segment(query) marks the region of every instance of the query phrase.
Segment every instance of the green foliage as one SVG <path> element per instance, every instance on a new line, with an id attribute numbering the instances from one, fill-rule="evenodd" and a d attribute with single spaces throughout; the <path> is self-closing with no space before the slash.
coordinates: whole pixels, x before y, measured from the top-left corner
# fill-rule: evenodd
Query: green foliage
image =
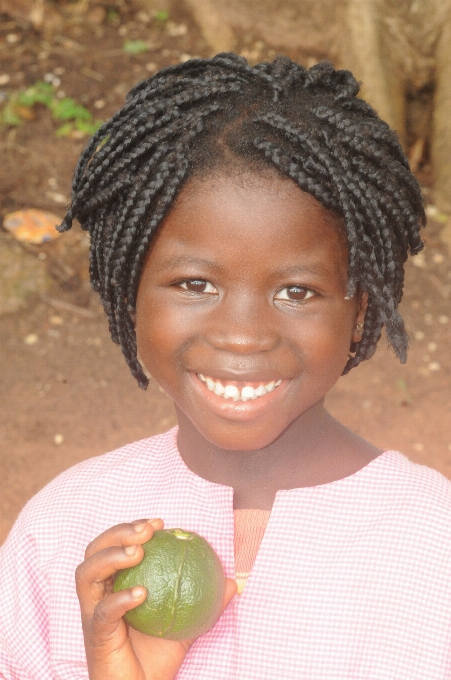
<path id="1" fill-rule="evenodd" d="M 126 40 L 123 45 L 123 50 L 128 54 L 133 55 L 138 55 L 147 52 L 149 49 L 148 43 L 145 41 L 137 39 L 139 40 Z"/>
<path id="2" fill-rule="evenodd" d="M 15 111 L 15 101 L 10 97 L 6 102 L 1 113 L 0 118 L 0 122 L 6 125 L 11 126 L 17 126 L 21 125 L 23 121 Z"/>
<path id="3" fill-rule="evenodd" d="M 42 104 L 48 107 L 50 107 L 55 96 L 55 91 L 53 85 L 42 81 L 38 81 L 32 86 L 31 86 L 24 91 L 17 94 L 17 101 L 20 105 L 31 108 L 36 104 Z"/>
<path id="4" fill-rule="evenodd" d="M 74 131 L 88 135 L 93 135 L 101 125 L 102 121 L 94 120 L 91 113 L 83 106 L 70 97 L 58 98 L 53 85 L 42 81 L 38 81 L 33 85 L 21 92 L 11 94 L 0 112 L 0 123 L 11 126 L 20 126 L 24 121 L 20 114 L 20 108 L 31 109 L 38 104 L 45 106 L 51 113 L 53 120 L 65 122 L 56 131 L 56 136 L 69 136 Z"/>
<path id="5" fill-rule="evenodd" d="M 112 7 L 111 7 L 109 8 L 108 8 L 106 17 L 109 22 L 114 23 L 114 24 L 119 23 L 120 19 L 120 15 L 116 8 Z"/>
<path id="6" fill-rule="evenodd" d="M 155 12 L 154 17 L 156 23 L 159 27 L 163 27 L 165 24 L 169 19 L 169 12 L 165 10 L 160 10 Z"/>

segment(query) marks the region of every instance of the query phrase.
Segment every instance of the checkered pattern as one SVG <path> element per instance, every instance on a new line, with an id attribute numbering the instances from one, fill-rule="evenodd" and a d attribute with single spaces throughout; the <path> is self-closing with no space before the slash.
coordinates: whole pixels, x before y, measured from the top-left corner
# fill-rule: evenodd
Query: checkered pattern
<path id="1" fill-rule="evenodd" d="M 447 680 L 451 679 L 451 483 L 437 472 L 410 462 L 401 454 L 390 450 L 350 477 L 320 486 L 278 492 L 261 546 L 242 597 L 236 598 L 212 630 L 193 644 L 177 680 Z M 176 429 L 84 462 L 62 474 L 35 497 L 23 511 L 1 552 L 0 597 L 0 678 L 10 680 L 87 680 L 78 602 L 74 586 L 74 570 L 83 557 L 85 546 L 98 534 L 116 523 L 147 517 L 162 517 L 169 528 L 178 526 L 204 534 L 219 553 L 228 575 L 234 577 L 234 522 L 232 489 L 200 479 L 185 466 L 176 448 Z"/>

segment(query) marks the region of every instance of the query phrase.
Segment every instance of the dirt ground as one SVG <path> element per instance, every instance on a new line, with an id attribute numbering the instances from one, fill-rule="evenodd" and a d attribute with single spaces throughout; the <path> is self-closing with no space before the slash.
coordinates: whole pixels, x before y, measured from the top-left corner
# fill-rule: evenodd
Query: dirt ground
<path id="1" fill-rule="evenodd" d="M 82 232 L 73 230 L 54 243 L 28 248 L 29 253 L 45 262 L 53 283 L 46 297 L 34 299 L 29 309 L 0 317 L 0 446 L 0 543 L 25 502 L 58 473 L 77 462 L 166 429 L 176 423 L 171 402 L 154 383 L 145 393 L 137 388 L 117 348 L 109 338 L 107 324 L 87 279 L 87 242 Z M 415 461 L 432 466 L 451 478 L 451 272 L 449 252 L 438 237 L 442 223 L 435 221 L 433 207 L 425 234 L 426 252 L 407 265 L 406 292 L 401 306 L 411 338 L 409 361 L 404 367 L 397 362 L 383 340 L 375 357 L 340 380 L 328 398 L 329 410 L 345 424 L 380 447 L 399 449 Z M 101 7 L 91 6 L 83 14 L 67 13 L 61 25 L 45 33 L 33 31 L 26 22 L 0 16 L 0 98 L 51 75 L 61 92 L 83 104 L 97 118 L 108 119 L 122 104 L 127 90 L 158 68 L 194 56 L 209 56 L 208 49 L 188 16 L 174 16 L 158 25 L 148 14 L 122 10 L 107 11 Z M 33 109 L 33 117 L 18 128 L 1 128 L 0 217 L 14 210 L 29 207 L 47 209 L 63 217 L 73 169 L 86 139 L 55 137 L 57 125 L 43 107 Z M 251 36 L 243 36 L 238 49 L 255 60 L 275 56 L 261 41 L 253 44 Z M 133 57 L 122 50 L 126 40 L 149 40 L 150 50 Z M 429 167 L 420 170 L 427 200 L 431 203 Z M 309 55 L 289 54 L 302 61 Z"/>

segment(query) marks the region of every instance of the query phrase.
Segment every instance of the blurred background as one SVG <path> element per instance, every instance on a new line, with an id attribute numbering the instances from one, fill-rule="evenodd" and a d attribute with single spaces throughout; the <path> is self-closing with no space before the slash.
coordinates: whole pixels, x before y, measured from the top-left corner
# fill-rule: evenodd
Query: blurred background
<path id="1" fill-rule="evenodd" d="M 70 193 L 71 177 L 79 154 L 98 125 L 120 108 L 130 87 L 162 67 L 232 49 L 254 63 L 285 53 L 308 67 L 326 58 L 339 67 L 351 69 L 363 84 L 362 93 L 398 132 L 412 166 L 422 185 L 429 219 L 424 234 L 426 250 L 407 264 L 406 287 L 402 308 L 411 340 L 408 365 L 400 366 L 382 339 L 376 356 L 340 380 L 328 398 L 329 409 L 345 424 L 380 447 L 400 449 L 413 460 L 434 467 L 451 478 L 451 122 L 451 0 L 131 0 L 0 0 L 0 542 L 4 539 L 23 504 L 56 474 L 77 462 L 171 427 L 176 422 L 170 400 L 154 383 L 146 393 L 137 388 L 118 349 L 109 339 L 107 323 L 88 281 L 88 244 L 85 234 L 76 228 L 57 239 L 52 226 L 63 217 Z"/>

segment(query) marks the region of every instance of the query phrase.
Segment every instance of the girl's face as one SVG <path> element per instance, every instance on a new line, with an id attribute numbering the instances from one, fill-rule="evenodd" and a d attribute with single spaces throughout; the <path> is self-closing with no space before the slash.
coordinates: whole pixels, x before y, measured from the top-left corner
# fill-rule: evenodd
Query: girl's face
<path id="1" fill-rule="evenodd" d="M 347 250 L 341 220 L 288 179 L 249 174 L 242 177 L 221 176 L 209 181 L 193 180 L 184 188 L 154 242 L 145 264 L 137 297 L 136 327 L 139 356 L 148 371 L 207 440 L 218 447 L 236 450 L 254 450 L 267 446 L 289 427 L 302 426 L 302 415 L 323 398 L 340 376 L 348 358 L 350 343 L 361 338 L 354 330 L 356 321 L 363 321 L 365 305 L 360 298 L 346 300 L 347 268 Z"/>

